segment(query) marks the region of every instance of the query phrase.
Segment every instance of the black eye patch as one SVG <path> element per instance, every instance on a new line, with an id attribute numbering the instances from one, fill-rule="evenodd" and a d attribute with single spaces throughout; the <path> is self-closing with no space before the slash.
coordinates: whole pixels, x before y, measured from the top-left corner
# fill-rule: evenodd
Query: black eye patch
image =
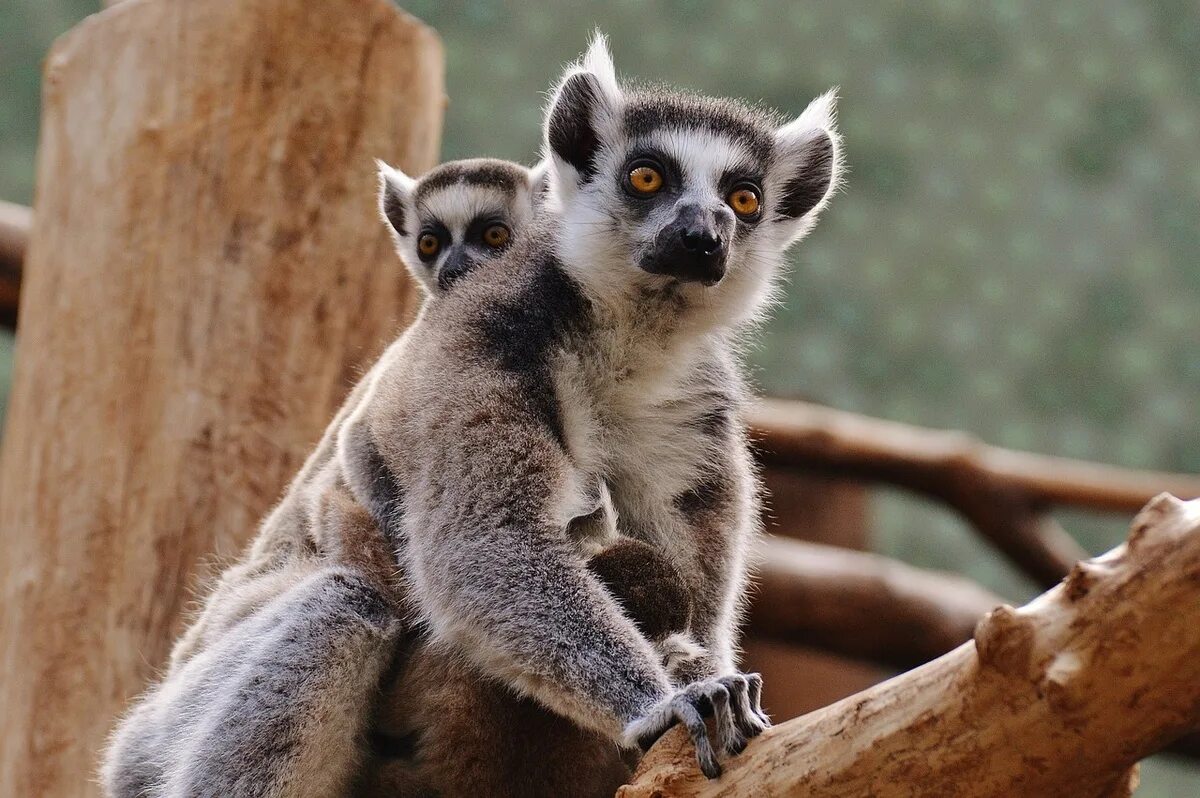
<path id="1" fill-rule="evenodd" d="M 486 243 L 484 239 L 485 232 L 494 225 L 502 225 L 512 233 L 512 226 L 502 212 L 496 211 L 479 214 L 473 218 L 466 228 L 464 241 L 468 246 L 479 247 L 485 247 L 492 250 Z"/>
<path id="2" fill-rule="evenodd" d="M 737 186 L 745 184 L 752 186 L 762 195 L 763 174 L 761 170 L 739 165 L 724 172 L 718 183 L 718 191 L 722 196 L 726 196 Z"/>
<path id="3" fill-rule="evenodd" d="M 642 146 L 631 149 L 615 177 L 620 191 L 619 195 L 633 217 L 639 221 L 645 218 L 658 203 L 669 199 L 681 190 L 683 183 L 683 171 L 677 159 L 656 148 Z M 660 172 L 663 182 L 662 187 L 649 194 L 638 194 L 630 184 L 630 172 L 642 165 L 648 165 Z"/>
<path id="4" fill-rule="evenodd" d="M 452 243 L 452 237 L 448 229 L 439 220 L 433 219 L 424 223 L 416 239 L 418 256 L 423 263 L 432 263 Z M 431 252 L 426 252 L 422 244 L 428 235 L 437 239 L 437 247 Z"/>

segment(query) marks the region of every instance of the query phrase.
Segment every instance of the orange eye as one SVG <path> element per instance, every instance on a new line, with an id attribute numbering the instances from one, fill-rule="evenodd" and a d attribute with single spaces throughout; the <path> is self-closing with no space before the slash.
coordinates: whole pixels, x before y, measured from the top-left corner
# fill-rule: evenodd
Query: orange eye
<path id="1" fill-rule="evenodd" d="M 760 209 L 760 199 L 756 191 L 748 187 L 740 187 L 731 192 L 727 199 L 729 205 L 740 217 L 749 217 L 755 215 Z"/>
<path id="2" fill-rule="evenodd" d="M 507 245 L 511 238 L 511 233 L 508 227 L 502 224 L 497 223 L 490 226 L 485 230 L 482 237 L 485 244 L 492 248 L 497 249 L 501 248 Z"/>
<path id="3" fill-rule="evenodd" d="M 441 247 L 441 243 L 438 237 L 431 233 L 426 233 L 421 235 L 418 241 L 418 250 L 420 255 L 424 258 L 431 258 L 436 256 Z"/>
<path id="4" fill-rule="evenodd" d="M 663 185 L 663 175 L 652 166 L 642 165 L 631 170 L 628 175 L 628 179 L 631 186 L 637 193 L 645 195 L 655 194 Z"/>

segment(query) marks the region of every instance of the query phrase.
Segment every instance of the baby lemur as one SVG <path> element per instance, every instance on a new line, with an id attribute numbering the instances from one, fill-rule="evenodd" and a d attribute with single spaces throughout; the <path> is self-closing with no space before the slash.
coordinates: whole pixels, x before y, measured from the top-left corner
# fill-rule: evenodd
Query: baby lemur
<path id="1" fill-rule="evenodd" d="M 430 297 L 445 291 L 480 263 L 497 258 L 510 246 L 515 233 L 531 221 L 535 201 L 544 189 L 545 167 L 540 165 L 530 169 L 511 162 L 488 158 L 477 158 L 444 163 L 416 180 L 380 161 L 380 208 L 405 266 Z"/>
<path id="2" fill-rule="evenodd" d="M 619 85 L 602 39 L 560 81 L 548 110 L 544 135 L 549 189 L 545 207 L 499 259 L 484 262 L 435 300 L 359 384 L 241 564 L 227 572 L 175 653 L 166 679 L 131 710 L 108 753 L 104 783 L 116 795 L 342 795 L 371 782 L 376 759 L 366 744 L 380 680 L 397 674 L 405 691 L 435 691 L 443 674 L 425 670 L 426 685 L 405 679 L 404 651 L 414 635 L 469 662 L 470 667 L 556 714 L 565 729 L 627 748 L 644 747 L 677 721 L 686 726 L 705 774 L 719 774 L 718 754 L 733 753 L 768 724 L 758 705 L 758 680 L 735 669 L 736 623 L 746 580 L 746 553 L 756 529 L 756 483 L 739 414 L 746 392 L 736 364 L 736 342 L 769 297 L 786 247 L 809 230 L 836 181 L 839 161 L 831 98 L 821 98 L 790 124 L 735 102 Z M 621 534 L 664 552 L 689 598 L 688 632 L 699 648 L 683 669 L 668 670 L 648 638 L 585 562 L 594 544 L 575 522 L 604 506 L 601 486 L 609 492 Z M 575 792 L 589 793 L 609 771 L 548 759 L 547 767 L 576 768 Z M 386 536 L 397 559 L 379 555 L 378 530 Z M 713 716 L 716 747 L 704 725 Z"/>
<path id="3" fill-rule="evenodd" d="M 628 772 L 623 762 L 606 748 L 588 772 L 587 758 L 597 741 L 480 677 L 453 653 L 410 640 L 408 654 L 385 682 L 382 701 L 373 700 L 391 639 L 397 640 L 401 607 L 377 610 L 363 629 L 364 595 L 388 592 L 395 561 L 377 526 L 342 489 L 329 485 L 333 441 L 328 435 L 263 529 L 247 559 L 224 574 L 201 616 L 175 648 L 165 684 L 145 697 L 116 736 L 106 767 L 107 788 L 112 795 L 189 795 L 200 779 L 216 794 L 257 794 L 267 787 L 316 796 L 349 778 L 349 764 L 370 753 L 360 784 L 388 795 L 421 793 L 428 784 L 446 787 L 445 794 L 494 794 L 519 782 L 508 769 L 554 753 L 572 765 L 559 769 L 568 781 L 544 780 L 546 794 L 583 782 L 618 784 Z M 493 158 L 445 163 L 416 180 L 380 163 L 380 206 L 404 263 L 432 301 L 478 264 L 499 257 L 528 223 L 541 181 L 538 171 Z M 257 688 L 264 673 L 275 671 L 275 683 L 298 683 L 320 667 L 327 691 L 309 685 L 293 710 L 297 714 L 321 707 L 334 714 L 301 738 L 286 790 L 278 776 L 213 772 L 201 754 L 219 754 L 222 745 L 189 723 L 208 704 L 210 722 L 236 709 L 219 707 L 226 692 Z M 641 541 L 617 537 L 611 503 L 600 485 L 605 502 L 593 515 L 574 520 L 573 529 L 593 543 L 589 566 L 670 662 L 688 649 L 679 644 L 690 610 L 682 582 L 661 553 Z M 483 757 L 471 766 L 470 745 L 484 752 L 506 740 L 537 747 L 535 758 L 522 748 L 505 757 Z M 438 691 L 414 690 L 400 676 L 424 685 L 427 671 L 438 674 Z M 348 747 L 359 754 L 333 758 L 341 767 L 326 768 L 325 750 L 344 751 Z M 523 715 L 527 735 L 512 735 L 512 715 Z M 406 756 L 402 749 L 408 735 L 427 742 Z M 288 706 L 275 707 L 273 723 L 288 723 Z M 255 702 L 260 724 L 273 713 L 260 702 Z M 212 730 L 228 742 L 236 727 Z M 310 668 L 290 669 L 305 657 Z M 265 737 L 286 744 L 286 734 Z M 447 711 L 447 702 L 457 702 L 458 713 Z M 553 744 L 537 742 L 550 734 Z"/>

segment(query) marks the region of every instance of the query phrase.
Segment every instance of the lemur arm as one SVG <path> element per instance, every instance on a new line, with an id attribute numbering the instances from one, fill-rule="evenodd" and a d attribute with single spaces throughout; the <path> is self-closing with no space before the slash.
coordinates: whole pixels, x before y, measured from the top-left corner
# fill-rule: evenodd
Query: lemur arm
<path id="1" fill-rule="evenodd" d="M 628 726 L 671 695 L 671 683 L 651 646 L 590 571 L 565 531 L 573 498 L 572 465 L 547 425 L 501 394 L 476 403 L 493 408 L 468 424 L 421 424 L 421 436 L 403 498 L 387 450 L 391 436 L 374 428 L 370 407 L 348 423 L 340 450 L 348 484 L 400 545 L 401 558 L 416 606 L 436 636 L 458 647 L 480 668 L 579 724 L 621 741 Z"/>
<path id="2" fill-rule="evenodd" d="M 276 539 L 225 573 L 198 620 L 177 645 L 165 679 L 141 697 L 120 724 L 105 755 L 102 777 L 106 793 L 114 798 L 179 798 L 195 796 L 264 796 L 296 798 L 347 795 L 365 754 L 364 741 L 380 679 L 393 657 L 401 627 L 394 602 L 367 565 L 348 556 L 343 562 L 299 551 Z M 322 515 L 328 522 L 346 505 L 335 500 Z"/>

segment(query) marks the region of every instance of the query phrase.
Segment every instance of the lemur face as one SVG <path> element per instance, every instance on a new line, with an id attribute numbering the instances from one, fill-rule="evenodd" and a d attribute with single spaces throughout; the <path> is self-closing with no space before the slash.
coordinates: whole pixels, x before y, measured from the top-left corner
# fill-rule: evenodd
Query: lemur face
<path id="1" fill-rule="evenodd" d="M 604 252 L 619 267 L 607 269 L 604 280 L 621 280 L 641 287 L 680 284 L 713 291 L 724 283 L 764 284 L 785 248 L 809 230 L 836 183 L 840 161 L 832 92 L 814 101 L 798 119 L 783 125 L 775 114 L 735 102 L 659 89 L 627 89 L 619 85 L 603 37 L 597 37 L 583 61 L 568 69 L 557 90 L 547 116 L 545 145 L 551 166 L 549 203 L 562 215 L 567 232 L 562 245 L 567 254 Z"/>
<path id="2" fill-rule="evenodd" d="M 539 170 L 496 159 L 472 159 L 444 163 L 415 180 L 380 161 L 380 208 L 396 240 L 397 250 L 412 274 L 431 296 L 440 294 L 482 262 L 499 257 L 530 220 L 534 198 L 540 191 Z"/>

